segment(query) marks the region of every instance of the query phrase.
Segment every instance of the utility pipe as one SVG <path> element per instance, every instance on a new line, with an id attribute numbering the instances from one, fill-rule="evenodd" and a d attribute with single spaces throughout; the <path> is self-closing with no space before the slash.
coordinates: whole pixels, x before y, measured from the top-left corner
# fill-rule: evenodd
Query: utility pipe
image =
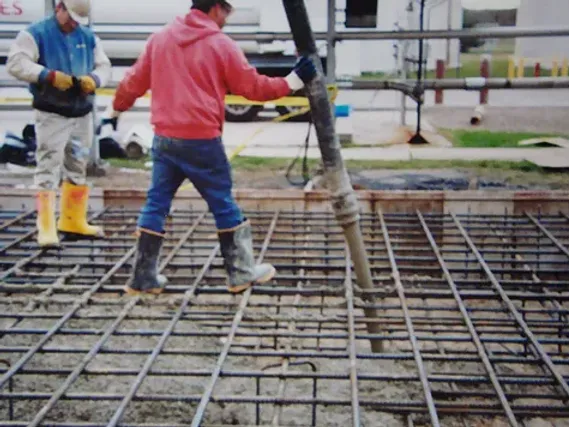
<path id="1" fill-rule="evenodd" d="M 485 28 L 475 28 L 456 30 L 428 30 L 421 32 L 417 30 L 409 31 L 378 31 L 374 30 L 362 31 L 340 31 L 335 33 L 335 41 L 350 40 L 417 40 L 440 39 L 491 38 L 495 39 L 541 37 L 558 37 L 569 36 L 569 26 L 557 26 L 555 27 L 507 27 Z M 104 25 L 94 25 L 94 30 L 102 40 L 125 40 L 134 41 L 139 40 L 146 41 L 150 35 L 156 31 L 159 27 L 148 26 L 148 30 L 143 30 L 139 28 L 126 29 L 119 31 L 112 29 L 106 29 Z M 237 41 L 254 41 L 261 42 L 286 41 L 292 38 L 290 33 L 265 32 L 237 33 L 227 32 L 226 34 Z M 14 39 L 19 31 L 14 29 L 8 30 L 3 28 L 0 32 L 0 39 Z M 328 40 L 328 32 L 317 32 L 312 34 L 314 40 Z M 26 28 L 23 24 L 21 29 Z"/>

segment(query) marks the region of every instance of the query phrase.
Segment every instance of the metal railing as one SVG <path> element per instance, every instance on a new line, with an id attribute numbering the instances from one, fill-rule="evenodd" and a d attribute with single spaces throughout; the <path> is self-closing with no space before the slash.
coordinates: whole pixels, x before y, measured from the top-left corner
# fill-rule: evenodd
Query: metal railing
<path id="1" fill-rule="evenodd" d="M 440 30 L 382 31 L 371 30 L 367 31 L 335 31 L 333 35 L 335 41 L 350 40 L 416 40 L 439 39 L 498 38 L 546 37 L 569 36 L 569 26 L 558 26 L 554 27 L 507 27 L 485 28 L 475 28 L 456 30 Z M 139 29 L 126 27 L 120 31 L 107 29 L 94 25 L 93 29 L 102 40 L 126 40 L 131 41 L 146 40 L 154 31 L 143 31 Z M 267 42 L 292 40 L 292 35 L 287 32 L 271 32 L 239 33 L 229 32 L 225 34 L 237 41 L 248 41 Z M 13 39 L 19 31 L 15 30 L 0 30 L 0 39 Z M 319 40 L 329 40 L 328 32 L 314 32 L 314 39 Z"/>

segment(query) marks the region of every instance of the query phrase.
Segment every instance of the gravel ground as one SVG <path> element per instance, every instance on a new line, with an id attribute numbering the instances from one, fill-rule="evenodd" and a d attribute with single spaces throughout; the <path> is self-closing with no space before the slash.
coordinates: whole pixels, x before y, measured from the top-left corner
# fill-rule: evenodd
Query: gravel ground
<path id="1" fill-rule="evenodd" d="M 569 114 L 569 107 L 510 107 L 506 108 L 500 107 L 486 107 L 486 113 L 481 125 L 474 127 L 470 125 L 470 119 L 473 109 L 468 107 L 430 107 L 424 109 L 424 117 L 434 126 L 438 128 L 459 129 L 474 129 L 494 131 L 550 133 L 561 134 L 569 134 L 569 122 L 567 118 Z"/>

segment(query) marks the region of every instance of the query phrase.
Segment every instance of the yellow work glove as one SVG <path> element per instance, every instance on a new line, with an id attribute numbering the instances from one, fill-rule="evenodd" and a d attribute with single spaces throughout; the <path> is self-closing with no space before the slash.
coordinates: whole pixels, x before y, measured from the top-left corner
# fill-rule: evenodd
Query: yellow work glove
<path id="1" fill-rule="evenodd" d="M 97 87 L 96 81 L 92 77 L 88 76 L 80 76 L 79 79 L 82 91 L 89 94 L 94 93 Z"/>
<path id="2" fill-rule="evenodd" d="M 71 76 L 59 71 L 51 71 L 48 76 L 47 80 L 49 81 L 51 85 L 58 89 L 63 91 L 67 90 L 73 86 L 73 80 Z"/>

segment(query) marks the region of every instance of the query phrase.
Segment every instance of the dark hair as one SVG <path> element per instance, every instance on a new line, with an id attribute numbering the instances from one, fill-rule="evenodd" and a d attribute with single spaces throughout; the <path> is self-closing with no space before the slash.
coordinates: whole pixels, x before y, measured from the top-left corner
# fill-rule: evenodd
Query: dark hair
<path id="1" fill-rule="evenodd" d="M 199 10 L 207 14 L 214 6 L 219 4 L 220 6 L 229 11 L 232 10 L 232 6 L 225 0 L 193 0 L 191 8 Z"/>

